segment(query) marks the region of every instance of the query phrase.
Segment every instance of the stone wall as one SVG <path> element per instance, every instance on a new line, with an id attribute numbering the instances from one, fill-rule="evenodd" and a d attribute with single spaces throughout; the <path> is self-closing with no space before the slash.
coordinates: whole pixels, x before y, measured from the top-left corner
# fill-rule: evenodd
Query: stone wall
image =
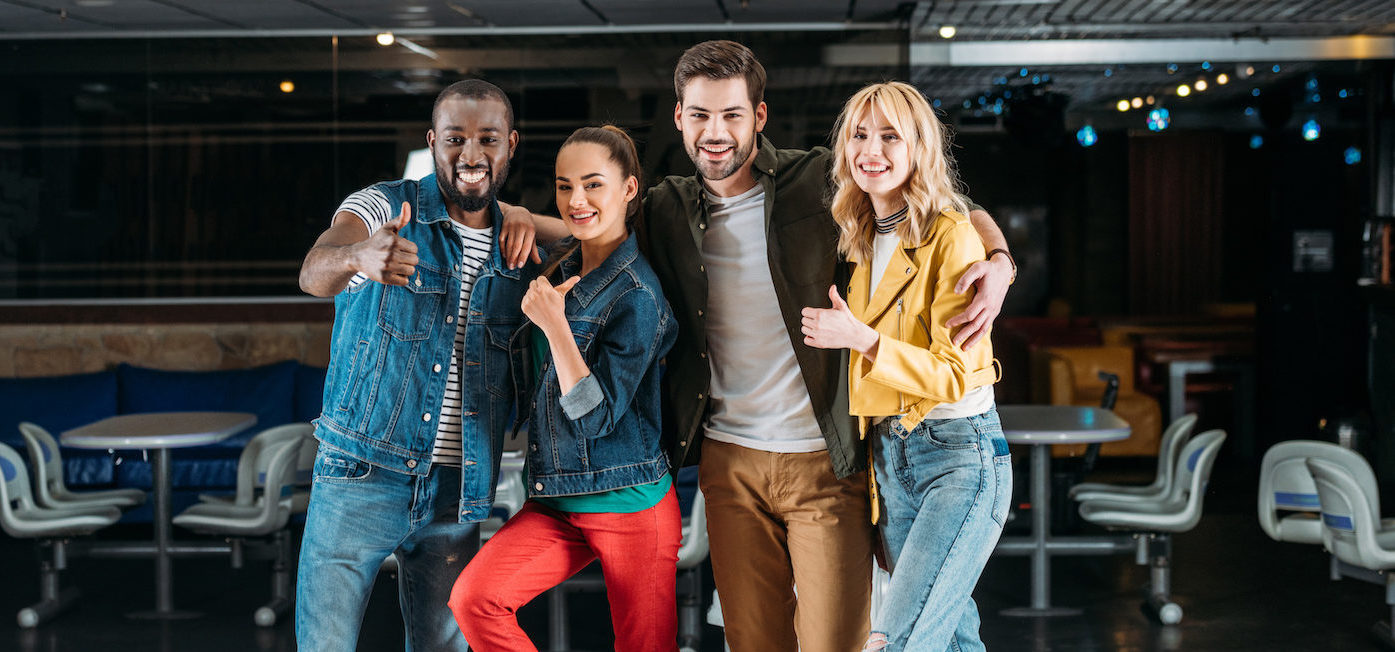
<path id="1" fill-rule="evenodd" d="M 123 362 L 139 366 L 170 370 L 207 370 L 247 368 L 293 358 L 309 365 L 324 367 L 328 365 L 331 326 L 329 322 L 122 324 L 0 324 L 0 377 L 35 377 L 101 371 Z"/>

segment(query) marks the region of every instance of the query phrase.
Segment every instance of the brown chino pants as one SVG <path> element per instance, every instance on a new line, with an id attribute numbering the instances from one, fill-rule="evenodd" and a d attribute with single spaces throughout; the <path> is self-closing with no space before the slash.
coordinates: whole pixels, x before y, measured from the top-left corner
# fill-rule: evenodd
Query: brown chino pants
<path id="1" fill-rule="evenodd" d="M 869 632 L 872 555 L 874 537 L 865 472 L 840 480 L 835 477 L 826 451 L 807 453 L 772 453 L 707 439 L 703 444 L 699 475 L 706 502 L 711 558 L 729 647 L 734 652 L 847 652 L 860 650 Z"/>

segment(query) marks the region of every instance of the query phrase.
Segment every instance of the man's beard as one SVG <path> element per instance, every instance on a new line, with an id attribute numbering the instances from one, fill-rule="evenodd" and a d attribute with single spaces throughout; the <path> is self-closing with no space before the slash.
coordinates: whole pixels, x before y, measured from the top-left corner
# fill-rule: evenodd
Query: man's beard
<path id="1" fill-rule="evenodd" d="M 461 192 L 454 185 L 455 174 L 453 170 L 443 170 L 438 164 L 436 172 L 438 187 L 447 201 L 454 204 L 467 213 L 479 212 L 490 206 L 507 177 L 509 169 L 508 161 L 504 162 L 496 175 L 492 169 L 486 168 L 486 173 L 490 178 L 490 182 L 485 193 L 481 195 L 468 195 Z"/>
<path id="2" fill-rule="evenodd" d="M 743 145 L 735 141 L 705 141 L 690 145 L 684 144 L 688 154 L 703 178 L 710 181 L 718 181 L 728 178 L 733 174 L 748 160 L 757 140 L 754 135 Z M 734 145 L 733 155 L 731 159 L 714 170 L 710 167 L 718 164 L 704 160 L 698 150 L 701 145 L 713 145 L 711 144 L 722 145 L 729 144 Z"/>

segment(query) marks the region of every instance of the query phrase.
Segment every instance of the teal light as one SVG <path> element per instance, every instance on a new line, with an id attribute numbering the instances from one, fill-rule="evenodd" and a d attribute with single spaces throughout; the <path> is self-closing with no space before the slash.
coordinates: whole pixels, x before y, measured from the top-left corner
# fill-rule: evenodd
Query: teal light
<path id="1" fill-rule="evenodd" d="M 1321 128 L 1318 122 L 1314 119 L 1310 119 L 1302 125 L 1302 136 L 1305 141 L 1314 141 L 1320 138 L 1321 132 Z"/>
<path id="2" fill-rule="evenodd" d="M 1092 147 L 1098 140 L 1098 136 L 1096 131 L 1092 126 L 1087 124 L 1079 129 L 1076 134 L 1077 142 L 1083 147 Z"/>

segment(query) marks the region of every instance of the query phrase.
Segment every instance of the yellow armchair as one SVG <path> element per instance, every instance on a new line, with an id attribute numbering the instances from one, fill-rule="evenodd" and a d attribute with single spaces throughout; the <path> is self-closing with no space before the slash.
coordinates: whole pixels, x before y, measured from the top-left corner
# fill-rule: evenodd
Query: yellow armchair
<path id="1" fill-rule="evenodd" d="M 1130 424 L 1131 436 L 1126 440 L 1102 444 L 1100 451 L 1101 456 L 1157 456 L 1159 448 L 1162 418 L 1158 401 L 1152 397 L 1134 390 L 1135 367 L 1132 348 L 1123 346 L 1090 346 L 1086 347 L 1053 347 L 1045 349 L 1048 379 L 1048 403 L 1057 405 L 1099 406 L 1107 384 L 1098 377 L 1101 370 L 1119 376 L 1120 384 L 1114 412 Z M 1053 446 L 1053 456 L 1076 456 L 1084 453 L 1086 446 Z"/>

